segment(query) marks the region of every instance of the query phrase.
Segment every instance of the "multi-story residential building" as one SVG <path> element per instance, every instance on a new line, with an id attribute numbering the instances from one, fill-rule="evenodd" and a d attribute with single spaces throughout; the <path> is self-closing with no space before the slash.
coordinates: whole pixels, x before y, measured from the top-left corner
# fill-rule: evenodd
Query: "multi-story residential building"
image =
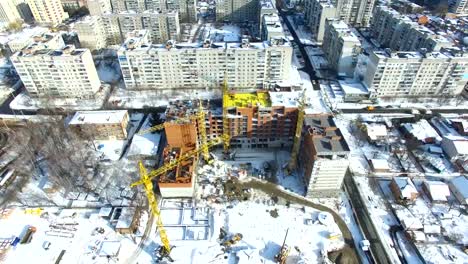
<path id="1" fill-rule="evenodd" d="M 449 11 L 456 14 L 460 16 L 468 16 L 468 1 L 466 0 L 453 0 L 449 1 Z"/>
<path id="2" fill-rule="evenodd" d="M 71 130 L 81 137 L 86 139 L 97 140 L 123 140 L 127 138 L 129 118 L 128 111 L 126 110 L 118 110 L 114 111 L 77 111 L 68 124 Z"/>
<path id="3" fill-rule="evenodd" d="M 179 16 L 180 22 L 192 22 L 196 21 L 196 0 L 111 0 L 112 6 L 112 12 L 117 14 L 128 11 L 131 12 L 141 13 L 145 11 L 152 11 L 157 12 L 161 11 L 163 14 L 167 11 L 173 10 L 178 12 Z"/>
<path id="4" fill-rule="evenodd" d="M 87 0 L 87 5 L 91 16 L 100 16 L 107 13 L 111 13 L 112 12 L 112 8 L 110 0 Z"/>
<path id="5" fill-rule="evenodd" d="M 101 85 L 90 51 L 87 49 L 76 49 L 72 46 L 54 46 L 56 42 L 51 42 L 55 36 L 47 34 L 40 37 L 35 37 L 35 42 L 26 47 L 12 56 L 11 60 L 26 89 L 31 97 L 40 97 L 45 98 L 54 97 L 77 98 L 91 98 L 99 89 Z"/>
<path id="6" fill-rule="evenodd" d="M 11 1 L 0 1 L 0 22 L 7 23 L 9 23 L 19 21 L 22 19 L 18 11 L 15 3 Z"/>
<path id="7" fill-rule="evenodd" d="M 101 17 L 97 16 L 85 16 L 82 20 L 78 21 L 74 24 L 74 30 L 77 32 L 79 41 L 81 45 L 81 47 L 90 49 L 91 50 L 96 50 L 104 48 L 107 46 L 105 29 Z"/>
<path id="8" fill-rule="evenodd" d="M 323 114 L 309 115 L 305 116 L 303 131 L 303 142 L 299 157 L 300 164 L 304 171 L 304 180 L 307 187 L 306 197 L 312 198 L 338 196 L 341 191 L 342 182 L 348 170 L 349 162 L 348 157 L 350 150 L 340 131 L 336 126 L 331 116 Z"/>
<path id="9" fill-rule="evenodd" d="M 358 27 L 367 27 L 372 16 L 372 12 L 374 8 L 375 0 L 336 0 L 337 14 L 339 18 L 343 20 L 347 23 L 353 26 Z"/>
<path id="10" fill-rule="evenodd" d="M 258 0 L 216 0 L 216 17 L 217 21 L 228 21 L 236 23 L 240 23 L 249 21 L 252 22 L 258 22 Z"/>
<path id="11" fill-rule="evenodd" d="M 68 17 L 68 14 L 64 11 L 60 0 L 49 0 L 45 1 L 41 0 L 27 0 L 27 4 L 28 3 L 33 15 L 36 22 L 50 25 L 55 26 L 59 24 Z"/>
<path id="12" fill-rule="evenodd" d="M 117 29 L 120 37 L 117 43 L 110 41 L 112 44 L 122 43 L 125 39 L 128 33 L 137 30 L 147 29 L 149 33 L 151 41 L 155 43 L 162 43 L 168 40 L 177 40 L 180 33 L 180 29 L 178 15 L 177 11 L 156 12 L 154 11 L 145 11 L 141 13 L 127 11 L 117 14 L 107 14 L 103 16 L 103 20 L 104 28 L 110 28 L 106 33 L 111 35 L 108 38 L 114 39 Z"/>
<path id="13" fill-rule="evenodd" d="M 267 15 L 278 14 L 278 12 L 271 0 L 260 0 L 259 3 L 259 15 L 258 19 L 260 28 L 259 32 L 261 32 L 263 31 L 262 26 L 263 26 L 262 19 L 264 15 Z"/>
<path id="14" fill-rule="evenodd" d="M 326 19 L 336 18 L 337 14 L 337 10 L 335 6 L 328 0 L 312 0 L 308 1 L 305 1 L 305 20 L 306 24 L 310 29 L 314 37 L 317 42 L 322 42 L 325 30 L 325 23 Z"/>
<path id="15" fill-rule="evenodd" d="M 285 36 L 283 28 L 280 20 L 278 15 L 276 14 L 267 14 L 262 16 L 261 25 L 261 39 L 264 40 L 270 40 L 273 38 L 284 38 Z"/>
<path id="16" fill-rule="evenodd" d="M 30 8 L 26 1 L 27 0 L 12 0 L 8 2 L 13 2 L 17 9 L 22 19 L 27 23 L 32 23 L 34 20 L 34 18 Z"/>
<path id="17" fill-rule="evenodd" d="M 106 43 L 109 45 L 118 45 L 122 43 L 122 37 L 120 29 L 119 18 L 118 16 L 112 15 L 103 15 L 105 16 L 101 16 L 102 24 L 103 28 L 106 33 Z"/>
<path id="18" fill-rule="evenodd" d="M 415 52 L 389 52 L 375 51 L 370 54 L 366 67 L 366 72 L 364 78 L 364 83 L 371 93 L 371 97 L 409 97 L 413 96 L 432 97 L 444 97 L 459 95 L 462 91 L 468 80 L 468 57 L 462 53 L 458 54 L 454 50 L 442 49 L 441 52 L 429 52 L 425 53 Z"/>
<path id="19" fill-rule="evenodd" d="M 65 11 L 66 10 L 76 10 L 82 7 L 87 5 L 87 0 L 60 0 Z"/>
<path id="20" fill-rule="evenodd" d="M 420 49 L 426 49 L 429 51 L 437 51 L 444 47 L 449 47 L 453 46 L 452 42 L 446 38 L 415 22 L 411 21 L 411 19 L 386 6 L 377 6 L 375 9 L 373 18 L 370 27 L 370 31 L 373 37 L 382 47 L 391 49 L 395 51 L 416 51 Z"/>
<path id="21" fill-rule="evenodd" d="M 250 43 L 245 39 L 240 43 L 212 43 L 208 42 L 178 45 L 170 41 L 163 45 L 157 45 L 146 43 L 141 40 L 145 33 L 139 33 L 137 37 L 130 37 L 118 52 L 118 56 L 125 84 L 128 89 L 162 89 L 185 88 L 218 87 L 222 83 L 226 72 L 229 86 L 238 89 L 256 89 L 269 87 L 289 78 L 291 66 L 292 48 L 285 39 L 274 39 L 268 42 Z"/>
<path id="22" fill-rule="evenodd" d="M 361 44 L 358 38 L 343 21 L 336 19 L 331 19 L 326 21 L 325 31 L 322 48 L 331 67 L 340 75 L 345 75 L 351 78 L 354 74 L 354 70 L 357 62 L 357 57 L 361 50 Z"/>

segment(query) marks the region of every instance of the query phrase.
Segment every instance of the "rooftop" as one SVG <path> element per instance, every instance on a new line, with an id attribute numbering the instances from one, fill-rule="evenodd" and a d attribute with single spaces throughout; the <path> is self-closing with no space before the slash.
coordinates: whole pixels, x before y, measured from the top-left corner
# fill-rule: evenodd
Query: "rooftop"
<path id="1" fill-rule="evenodd" d="M 118 123 L 122 122 L 124 118 L 127 113 L 127 110 L 116 110 L 114 111 L 80 111 L 75 113 L 75 114 L 69 123 L 69 125 L 92 124 L 111 124 Z"/>
<path id="2" fill-rule="evenodd" d="M 467 176 L 460 176 L 451 180 L 452 185 L 454 186 L 464 199 L 468 199 L 468 181 Z"/>
<path id="3" fill-rule="evenodd" d="M 258 92 L 246 93 L 230 93 L 224 96 L 223 100 L 226 107 L 256 107 L 254 106 L 263 107 L 271 107 L 272 103 L 268 92 L 264 92 L 256 91 Z"/>
<path id="4" fill-rule="evenodd" d="M 317 152 L 317 155 L 328 155 L 332 153 L 340 155 L 344 152 L 349 152 L 350 150 L 346 142 L 343 137 L 336 138 L 330 137 L 319 137 L 315 136 L 312 138 L 314 146 Z"/>
<path id="5" fill-rule="evenodd" d="M 352 80 L 339 80 L 339 82 L 340 86 L 345 94 L 358 94 L 365 95 L 369 94 L 369 92 L 361 82 L 359 82 Z"/>

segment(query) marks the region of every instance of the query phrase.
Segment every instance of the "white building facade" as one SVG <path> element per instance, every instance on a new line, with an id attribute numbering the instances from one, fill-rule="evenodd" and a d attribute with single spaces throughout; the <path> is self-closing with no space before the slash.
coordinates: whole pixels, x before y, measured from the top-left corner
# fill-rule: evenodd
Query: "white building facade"
<path id="1" fill-rule="evenodd" d="M 106 36 L 107 34 L 104 27 L 101 17 L 97 16 L 88 16 L 83 19 L 79 21 L 74 24 L 74 30 L 77 32 L 81 47 L 90 49 L 91 50 L 96 50 L 104 48 L 107 46 L 107 40 Z"/>
<path id="2" fill-rule="evenodd" d="M 337 15 L 337 10 L 335 6 L 328 0 L 311 0 L 309 1 L 305 1 L 305 22 L 311 31 L 314 37 L 317 42 L 322 42 L 324 37 L 325 27 L 325 20 L 335 18 Z"/>
<path id="3" fill-rule="evenodd" d="M 411 96 L 434 97 L 452 97 L 461 93 L 468 80 L 468 56 L 444 50 L 443 52 L 433 52 L 424 54 L 417 52 L 387 52 L 375 51 L 370 54 L 366 67 L 366 72 L 364 78 L 364 83 L 371 93 L 371 97 L 406 97 Z"/>
<path id="4" fill-rule="evenodd" d="M 34 43 L 13 55 L 11 60 L 26 89 L 31 97 L 42 98 L 55 98 L 59 97 L 68 98 L 91 98 L 99 89 L 101 85 L 90 51 L 87 49 L 76 49 L 72 46 L 67 46 L 59 48 L 48 48 Z"/>
<path id="5" fill-rule="evenodd" d="M 48 1 L 40 0 L 26 0 L 30 8 L 36 22 L 44 24 L 48 24 L 54 26 L 58 25 L 64 20 L 68 18 L 68 14 L 63 10 L 62 4 L 60 0 L 46 0 Z"/>
<path id="6" fill-rule="evenodd" d="M 269 87 L 281 81 L 289 78 L 291 66 L 292 48 L 284 39 L 260 43 L 250 43 L 246 40 L 241 43 L 207 43 L 201 44 L 195 43 L 190 46 L 184 45 L 178 46 L 170 41 L 165 45 L 153 45 L 131 37 L 118 52 L 118 56 L 125 84 L 128 89 L 163 89 L 217 87 L 223 82 L 226 73 L 229 87 L 243 89 L 253 89 Z"/>
<path id="7" fill-rule="evenodd" d="M 358 38 L 343 21 L 341 21 L 336 19 L 326 20 L 324 39 L 323 40 L 322 48 L 331 67 L 340 75 L 345 75 L 351 78 L 354 74 L 354 70 L 357 62 L 357 57 L 361 50 L 361 44 Z"/>

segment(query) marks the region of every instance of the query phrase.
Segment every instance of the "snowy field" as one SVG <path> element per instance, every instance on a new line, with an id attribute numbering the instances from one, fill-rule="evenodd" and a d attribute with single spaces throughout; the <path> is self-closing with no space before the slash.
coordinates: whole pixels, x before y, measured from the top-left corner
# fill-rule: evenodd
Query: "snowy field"
<path id="1" fill-rule="evenodd" d="M 109 263 L 109 260 L 104 252 L 109 244 L 105 242 L 112 242 L 114 248 L 116 247 L 120 248 L 118 255 L 109 259 L 114 263 L 124 260 L 136 249 L 136 245 L 130 236 L 126 236 L 116 233 L 109 224 L 109 221 L 105 220 L 98 215 L 99 210 L 72 210 L 53 208 L 49 208 L 36 214 L 34 210 L 26 209 L 14 209 L 11 214 L 0 219 L 0 236 L 3 240 L 23 235 L 26 229 L 31 226 L 36 227 L 36 232 L 32 235 L 32 239 L 30 243 L 24 244 L 20 243 L 5 250 L 2 256 L 5 263 L 30 263 L 33 257 L 35 263 L 54 263 L 62 251 L 66 251 L 60 263 Z M 102 228 L 101 232 L 96 232 L 96 228 Z M 44 248 L 50 243 L 47 250 Z"/>

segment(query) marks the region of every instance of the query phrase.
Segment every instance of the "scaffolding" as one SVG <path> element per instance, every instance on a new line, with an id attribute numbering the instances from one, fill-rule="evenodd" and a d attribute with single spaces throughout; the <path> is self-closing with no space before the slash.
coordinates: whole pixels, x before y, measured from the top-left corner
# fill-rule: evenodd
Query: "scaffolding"
<path id="1" fill-rule="evenodd" d="M 225 107 L 253 107 L 257 106 L 266 107 L 271 107 L 271 103 L 269 93 L 261 91 L 249 93 L 233 93 L 223 97 L 223 104 L 225 104 Z"/>

